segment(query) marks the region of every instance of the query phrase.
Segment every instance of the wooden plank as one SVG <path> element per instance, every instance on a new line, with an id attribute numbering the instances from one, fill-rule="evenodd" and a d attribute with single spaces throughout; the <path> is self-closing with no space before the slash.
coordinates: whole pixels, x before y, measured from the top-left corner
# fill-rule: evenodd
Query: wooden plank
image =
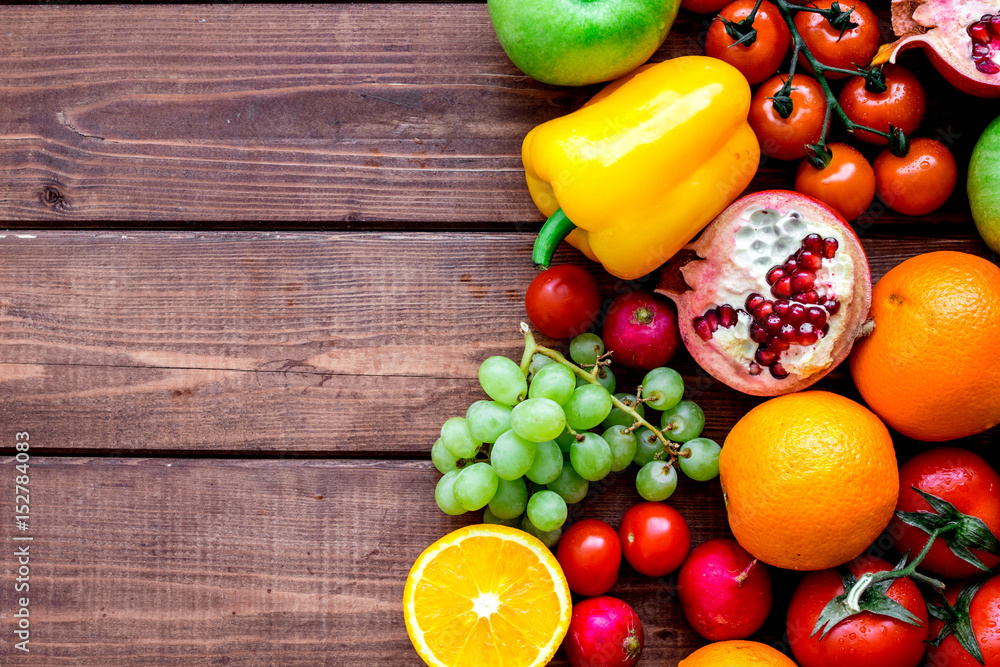
<path id="1" fill-rule="evenodd" d="M 425 456 L 442 422 L 482 396 L 476 378 L 478 363 L 494 353 L 520 358 L 522 344 L 517 324 L 526 318 L 522 296 L 534 272 L 529 263 L 530 235 L 326 233 L 108 233 L 69 231 L 10 234 L 0 241 L 6 261 L 0 265 L 0 368 L 0 423 L 23 423 L 47 429 L 47 446 L 61 452 L 172 452 L 176 454 L 266 452 Z M 720 438 L 758 400 L 736 393 L 712 380 L 683 352 L 673 364 L 685 375 L 690 394 L 709 414 L 708 437 Z M 905 258 L 934 249 L 953 249 L 989 256 L 981 242 L 869 236 L 863 238 L 876 278 Z M 854 391 L 845 368 L 822 385 L 843 392 Z M 628 288 L 602 276 L 606 298 Z M 586 262 L 576 251 L 561 249 L 557 261 Z M 620 385 L 633 387 L 640 377 L 622 370 Z"/>
<path id="2" fill-rule="evenodd" d="M 520 160 L 520 140 L 532 126 L 578 107 L 598 88 L 570 89 L 542 85 L 519 73 L 500 49 L 483 5 L 368 4 L 281 5 L 249 4 L 5 7 L 0 69 L 0 117 L 0 216 L 20 226 L 43 217 L 56 226 L 99 220 L 155 220 L 170 227 L 205 219 L 216 223 L 266 219 L 273 226 L 344 228 L 426 227 L 510 230 L 514 224 L 536 226 L 541 218 L 527 195 Z M 963 168 L 978 132 L 996 113 L 990 104 L 956 93 L 917 55 L 907 55 L 927 82 L 932 105 L 920 134 L 943 137 L 954 148 Z M 683 12 L 653 61 L 701 51 L 708 19 Z M 961 224 L 961 234 L 973 234 L 965 201 L 959 193 L 942 211 L 924 217 L 921 222 Z M 766 162 L 751 189 L 791 186 L 790 164 Z M 875 208 L 871 217 L 880 225 L 912 220 Z M 962 108 L 963 124 L 956 126 L 951 108 Z"/>
<path id="3" fill-rule="evenodd" d="M 272 665 L 422 665 L 408 642 L 402 617 L 402 590 L 409 567 L 424 548 L 450 530 L 477 520 L 471 515 L 455 519 L 441 514 L 432 500 L 437 475 L 427 462 L 373 462 L 39 458 L 30 460 L 31 513 L 30 534 L 30 654 L 13 650 L 11 604 L 4 604 L 0 660 L 21 666 L 46 665 L 158 666 L 207 664 Z M 625 566 L 613 592 L 635 606 L 645 625 L 647 642 L 644 658 L 651 664 L 672 664 L 701 642 L 685 624 L 669 579 L 646 579 Z M 719 484 L 682 481 L 672 503 L 689 521 L 695 543 L 727 533 Z M 625 509 L 638 500 L 630 474 L 622 474 L 601 492 L 573 506 L 576 517 L 598 517 L 616 525 Z M 6 538 L 1 580 L 6 601 L 13 588 L 12 543 Z M 0 506 L 13 505 L 13 484 L 0 484 Z M 0 468 L 10 479 L 14 463 L 0 457 Z M 45 434 L 32 429 L 30 441 L 42 445 Z M 5 446 L 13 441 L 11 427 L 3 435 Z M 567 665 L 561 656 L 552 665 Z"/>

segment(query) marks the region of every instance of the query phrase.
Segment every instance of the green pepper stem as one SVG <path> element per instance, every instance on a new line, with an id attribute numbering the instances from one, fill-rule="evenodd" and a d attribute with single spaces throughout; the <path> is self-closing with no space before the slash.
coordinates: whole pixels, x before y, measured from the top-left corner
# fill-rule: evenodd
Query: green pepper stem
<path id="1" fill-rule="evenodd" d="M 556 248 L 559 244 L 576 226 L 560 208 L 555 211 L 544 223 L 535 241 L 532 254 L 532 260 L 536 268 L 548 268 Z"/>

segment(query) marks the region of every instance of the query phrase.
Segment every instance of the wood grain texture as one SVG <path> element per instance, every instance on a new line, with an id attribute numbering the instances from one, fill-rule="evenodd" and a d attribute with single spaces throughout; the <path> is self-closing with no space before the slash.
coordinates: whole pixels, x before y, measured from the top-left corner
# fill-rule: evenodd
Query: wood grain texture
<path id="1" fill-rule="evenodd" d="M 104 232 L 49 232 L 5 235 L 0 244 L 5 260 L 0 274 L 0 424 L 21 421 L 48 429 L 47 447 L 66 452 L 280 453 L 426 457 L 442 422 L 482 396 L 476 379 L 479 362 L 496 353 L 519 359 L 523 346 L 517 325 L 526 318 L 522 294 L 535 273 L 527 259 L 532 240 L 529 234 L 236 233 Z M 689 394 L 710 415 L 708 435 L 719 439 L 758 399 L 738 394 L 710 378 L 683 352 L 673 364 L 685 375 Z M 989 256 L 981 242 L 868 236 L 863 239 L 876 279 L 904 259 L 932 249 L 953 249 Z M 845 368 L 835 373 L 821 385 L 844 392 L 854 391 Z M 604 276 L 602 282 L 608 299 L 630 287 Z M 584 262 L 576 251 L 561 248 L 557 261 Z M 622 370 L 620 385 L 634 387 L 640 377 Z"/>
<path id="2" fill-rule="evenodd" d="M 328 665 L 422 665 L 409 644 L 402 617 L 402 590 L 409 567 L 424 548 L 450 530 L 474 521 L 476 517 L 447 518 L 435 506 L 432 490 L 439 476 L 428 463 L 390 462 L 249 461 L 133 459 L 36 458 L 31 460 L 31 556 L 30 602 L 32 638 L 29 655 L 13 651 L 8 603 L 0 620 L 0 661 L 19 666 Z M 672 579 L 650 580 L 625 567 L 613 592 L 635 606 L 645 624 L 647 642 L 644 662 L 671 665 L 702 641 L 687 627 L 673 594 Z M 719 483 L 681 482 L 674 506 L 688 518 L 695 543 L 726 533 Z M 602 518 L 616 525 L 623 511 L 638 499 L 628 475 L 622 475 L 574 507 L 575 515 Z M 11 558 L 5 552 L 0 569 L 4 599 L 13 588 Z M 0 484 L 0 505 L 12 506 L 12 485 Z M 44 442 L 44 429 L 32 430 L 30 442 Z M 11 471 L 11 457 L 0 458 L 0 470 Z M 551 664 L 566 666 L 561 656 Z"/>
<path id="3" fill-rule="evenodd" d="M 210 219 L 215 225 L 264 220 L 272 227 L 379 228 L 465 228 L 505 230 L 537 226 L 541 218 L 526 193 L 520 159 L 520 140 L 532 126 L 576 108 L 598 88 L 570 89 L 542 85 L 520 73 L 507 59 L 494 36 L 484 4 L 277 5 L 253 4 L 5 7 L 0 53 L 0 217 L 19 227 L 43 218 L 53 225 L 107 226 L 105 220 L 152 221 L 172 228 Z M 907 54 L 906 62 L 922 73 L 933 102 L 920 134 L 940 137 L 953 146 L 963 168 L 975 139 L 996 112 L 991 104 L 955 93 L 918 54 Z M 708 18 L 683 12 L 653 61 L 701 51 Z M 949 232 L 973 235 L 964 198 L 958 193 L 944 209 L 922 219 L 922 223 L 949 223 Z M 790 164 L 771 161 L 763 166 L 751 189 L 791 186 Z M 912 222 L 876 205 L 864 223 Z M 961 125 L 938 99 L 963 110 Z"/>

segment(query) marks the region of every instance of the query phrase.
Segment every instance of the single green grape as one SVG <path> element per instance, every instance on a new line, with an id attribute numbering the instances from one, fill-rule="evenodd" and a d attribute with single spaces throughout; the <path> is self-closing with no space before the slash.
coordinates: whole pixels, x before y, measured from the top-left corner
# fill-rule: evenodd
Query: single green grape
<path id="1" fill-rule="evenodd" d="M 521 529 L 540 540 L 548 549 L 553 549 L 561 537 L 562 533 L 561 527 L 549 532 L 541 531 L 531 523 L 526 514 L 521 521 Z"/>
<path id="2" fill-rule="evenodd" d="M 483 442 L 492 443 L 504 432 L 511 428 L 511 416 L 512 410 L 511 406 L 495 401 L 480 400 L 473 403 L 467 411 L 466 416 L 473 437 Z"/>
<path id="3" fill-rule="evenodd" d="M 603 340 L 595 334 L 591 333 L 584 333 L 574 338 L 570 343 L 569 350 L 571 359 L 579 365 L 584 367 L 596 364 L 598 357 L 604 354 L 605 350 L 605 346 Z"/>
<path id="4" fill-rule="evenodd" d="M 576 441 L 572 444 L 570 453 L 572 466 L 583 479 L 590 481 L 598 481 L 610 474 L 613 458 L 610 446 L 601 436 L 589 432 L 581 433 L 584 439 Z"/>
<path id="5" fill-rule="evenodd" d="M 528 498 L 528 490 L 523 478 L 512 480 L 500 479 L 494 496 L 489 502 L 488 507 L 495 516 L 502 519 L 513 519 L 519 517 L 525 510 Z"/>
<path id="6" fill-rule="evenodd" d="M 544 485 L 556 479 L 562 471 L 563 465 L 563 454 L 556 442 L 551 440 L 544 442 L 537 443 L 533 463 L 526 473 L 526 477 L 534 483 Z"/>
<path id="7" fill-rule="evenodd" d="M 668 410 L 664 411 L 661 417 L 661 426 L 665 436 L 671 440 L 682 443 L 686 442 L 699 436 L 705 427 L 705 415 L 701 408 L 694 402 L 685 400 Z"/>
<path id="8" fill-rule="evenodd" d="M 487 505 L 496 493 L 500 479 L 490 464 L 481 462 L 466 467 L 459 471 L 454 483 L 454 495 L 459 504 L 467 511 L 473 511 L 481 509 Z"/>
<path id="9" fill-rule="evenodd" d="M 518 364 L 506 357 L 500 356 L 493 356 L 486 359 L 479 368 L 478 376 L 481 386 L 490 398 L 504 404 L 513 405 L 526 396 L 527 392 L 527 381 Z"/>
<path id="10" fill-rule="evenodd" d="M 653 502 L 660 502 L 669 498 L 675 491 L 678 481 L 678 475 L 672 465 L 667 461 L 652 461 L 642 467 L 636 477 L 636 489 L 645 500 Z"/>
<path id="11" fill-rule="evenodd" d="M 483 443 L 472 435 L 468 420 L 462 417 L 453 417 L 445 422 L 442 427 L 440 437 L 445 448 L 457 459 L 473 458 Z"/>
<path id="12" fill-rule="evenodd" d="M 561 405 L 567 401 L 575 391 L 576 383 L 574 373 L 567 367 L 561 364 L 551 364 L 541 369 L 535 376 L 530 385 L 528 396 L 532 398 L 548 398 Z"/>
<path id="13" fill-rule="evenodd" d="M 633 460 L 638 466 L 642 467 L 654 460 L 655 455 L 665 451 L 663 443 L 656 435 L 653 431 L 647 428 L 640 428 L 635 433 L 637 445 L 636 453 Z"/>
<path id="14" fill-rule="evenodd" d="M 719 458 L 722 448 L 712 439 L 698 437 L 687 441 L 680 449 L 678 461 L 681 469 L 689 478 L 698 481 L 707 481 L 715 478 L 719 473 Z"/>
<path id="15" fill-rule="evenodd" d="M 431 454 L 432 461 L 438 471 L 444 474 L 457 469 L 457 459 L 450 451 L 445 448 L 441 439 L 439 438 L 432 447 Z"/>
<path id="16" fill-rule="evenodd" d="M 549 490 L 533 493 L 527 504 L 527 516 L 530 521 L 539 531 L 550 532 L 562 527 L 566 520 L 568 514 L 567 503 L 559 494 Z"/>
<path id="17" fill-rule="evenodd" d="M 589 489 L 589 482 L 581 477 L 573 468 L 571 465 L 564 465 L 558 477 L 547 485 L 548 489 L 560 495 L 569 504 L 577 503 L 585 498 Z"/>
<path id="18" fill-rule="evenodd" d="M 634 432 L 626 432 L 626 427 L 619 425 L 613 425 L 602 434 L 602 438 L 608 443 L 612 453 L 611 471 L 618 472 L 628 467 L 635 457 L 637 450 L 637 441 Z"/>
<path id="19" fill-rule="evenodd" d="M 572 396 L 563 406 L 567 424 L 576 431 L 586 431 L 599 425 L 610 413 L 613 406 L 610 393 L 599 385 L 588 384 L 577 388 Z"/>
<path id="20" fill-rule="evenodd" d="M 529 366 L 529 373 L 528 377 L 529 381 L 533 381 L 539 371 L 543 368 L 556 362 L 553 359 L 545 355 L 538 353 L 534 353 Z"/>
<path id="21" fill-rule="evenodd" d="M 511 416 L 511 425 L 514 432 L 526 439 L 536 442 L 542 442 L 552 440 L 563 432 L 566 426 L 566 420 L 562 407 L 556 402 L 548 398 L 527 398 L 513 408 Z"/>
<path id="22" fill-rule="evenodd" d="M 490 459 L 493 467 L 499 477 L 508 481 L 523 477 L 532 464 L 536 450 L 536 444 L 517 435 L 512 429 L 499 436 L 490 453 Z"/>
<path id="23" fill-rule="evenodd" d="M 642 382 L 643 397 L 651 408 L 658 410 L 666 410 L 676 405 L 681 401 L 684 391 L 683 377 L 675 370 L 665 367 L 659 367 L 648 372 Z"/>
<path id="24" fill-rule="evenodd" d="M 601 424 L 606 429 L 616 425 L 627 427 L 631 426 L 635 421 L 633 417 L 616 406 L 615 405 L 609 414 Z M 645 409 L 643 403 L 636 403 L 637 398 L 634 394 L 622 393 L 617 393 L 613 396 L 619 401 L 632 409 L 641 417 L 645 417 Z"/>
<path id="25" fill-rule="evenodd" d="M 575 435 L 568 430 L 564 430 L 563 433 L 556 437 L 555 441 L 560 448 L 562 452 L 567 453 L 569 452 L 572 444 L 575 440 Z"/>
<path id="26" fill-rule="evenodd" d="M 511 519 L 502 519 L 498 517 L 493 513 L 488 505 L 484 510 L 483 521 L 484 524 L 489 524 L 502 525 L 514 528 L 520 528 L 522 516 L 520 515 Z"/>
<path id="27" fill-rule="evenodd" d="M 463 514 L 467 511 L 457 500 L 454 493 L 454 484 L 461 471 L 457 470 L 453 470 L 445 474 L 438 482 L 435 489 L 435 500 L 439 508 L 446 514 L 454 516 Z"/>

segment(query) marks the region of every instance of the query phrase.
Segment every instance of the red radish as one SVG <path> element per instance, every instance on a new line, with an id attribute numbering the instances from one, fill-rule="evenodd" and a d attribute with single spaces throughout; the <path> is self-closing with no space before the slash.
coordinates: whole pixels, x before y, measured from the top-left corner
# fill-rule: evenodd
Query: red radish
<path id="1" fill-rule="evenodd" d="M 607 349 L 614 352 L 613 361 L 625 366 L 641 370 L 649 370 L 666 364 L 675 355 L 680 343 L 676 309 L 670 301 L 655 294 L 642 291 L 634 291 L 619 296 L 613 301 L 607 312 L 602 334 Z"/>
<path id="2" fill-rule="evenodd" d="M 643 630 L 641 621 L 635 611 L 622 600 L 607 596 L 586 599 L 574 605 L 568 633 L 563 644 L 568 659 L 572 667 L 632 667 L 638 663 L 643 647 Z"/>
<path id="3" fill-rule="evenodd" d="M 684 614 L 695 631 L 710 641 L 745 639 L 761 627 L 769 614 L 772 603 L 771 579 L 766 566 L 755 559 L 733 539 L 719 538 L 705 542 L 694 549 L 681 567 L 678 577 L 678 591 Z"/>

